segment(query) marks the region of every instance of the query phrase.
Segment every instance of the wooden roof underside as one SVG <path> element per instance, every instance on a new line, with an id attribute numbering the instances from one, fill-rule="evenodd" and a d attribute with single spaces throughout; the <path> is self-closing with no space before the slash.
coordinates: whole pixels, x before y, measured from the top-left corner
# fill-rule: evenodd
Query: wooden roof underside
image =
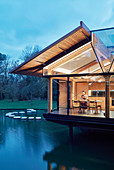
<path id="1" fill-rule="evenodd" d="M 76 49 L 89 42 L 90 40 L 91 42 L 91 35 L 89 30 L 83 22 L 80 22 L 80 26 L 75 29 L 66 35 L 49 46 L 43 50 L 33 56 L 27 61 L 23 63 L 11 71 L 10 72 L 10 73 L 26 75 L 38 76 L 42 76 L 42 69 L 46 66 L 50 64 Z"/>

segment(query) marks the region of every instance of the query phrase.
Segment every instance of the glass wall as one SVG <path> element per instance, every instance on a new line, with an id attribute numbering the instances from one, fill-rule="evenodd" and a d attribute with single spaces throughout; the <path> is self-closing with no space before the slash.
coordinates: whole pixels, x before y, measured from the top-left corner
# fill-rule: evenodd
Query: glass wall
<path id="1" fill-rule="evenodd" d="M 72 115 L 90 116 L 93 117 L 104 117 L 104 119 L 106 115 L 105 112 L 105 100 L 107 96 L 106 97 L 105 88 L 105 78 L 102 76 L 84 76 L 80 77 L 71 77 L 69 78 L 70 84 L 70 91 L 69 89 L 70 97 L 70 101 L 69 114 Z M 59 86 L 59 88 L 56 94 L 55 92 L 55 95 L 57 95 L 59 104 L 58 103 L 59 110 L 56 112 L 55 113 L 63 114 L 67 114 L 67 97 L 68 93 L 67 84 L 67 78 L 65 77 L 59 77 L 59 80 L 55 79 L 52 81 L 56 82 L 54 84 Z M 111 76 L 110 80 L 110 84 L 109 89 L 110 87 L 110 93 L 109 97 L 110 105 L 109 107 L 110 111 L 110 117 L 113 118 L 114 118 L 114 76 Z M 85 102 L 86 103 L 84 107 L 85 108 L 81 107 L 83 102 Z M 57 110 L 57 107 L 54 109 Z M 83 98 L 85 95 L 85 99 Z M 57 93 L 58 93 L 60 94 L 58 95 Z"/>
<path id="2" fill-rule="evenodd" d="M 67 54 L 64 53 L 64 56 L 55 61 L 47 66 L 43 68 L 43 75 L 60 75 L 73 74 L 94 73 L 98 74 L 97 73 L 109 72 L 107 71 L 113 72 L 114 70 L 114 62 L 113 64 L 114 58 L 114 43 L 113 39 L 114 35 L 114 29 L 108 33 L 107 33 L 103 31 L 98 34 L 98 31 L 94 33 L 92 33 L 92 41 L 87 43 Z M 104 34 L 104 38 L 103 36 Z"/>
<path id="3" fill-rule="evenodd" d="M 110 81 L 110 112 L 111 118 L 114 118 L 114 76 L 111 76 Z"/>
<path id="4" fill-rule="evenodd" d="M 114 72 L 111 70 L 110 69 L 111 64 L 114 59 L 114 28 L 109 28 L 111 29 L 104 29 L 93 31 L 93 39 L 95 50 L 99 60 L 101 61 L 101 64 L 103 68 L 104 73 L 105 72 L 111 71 Z M 114 65 L 113 68 L 114 70 Z"/>
<path id="5" fill-rule="evenodd" d="M 52 91 L 53 97 L 53 113 L 58 113 L 58 112 L 62 114 L 65 113 L 63 114 L 67 114 L 67 83 L 66 78 L 58 78 L 60 79 L 56 78 L 58 79 L 53 79 L 53 93 Z"/>

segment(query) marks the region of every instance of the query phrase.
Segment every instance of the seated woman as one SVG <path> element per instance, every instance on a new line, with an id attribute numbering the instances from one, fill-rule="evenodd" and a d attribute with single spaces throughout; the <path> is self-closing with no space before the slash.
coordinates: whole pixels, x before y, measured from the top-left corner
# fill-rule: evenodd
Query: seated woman
<path id="1" fill-rule="evenodd" d="M 87 110 L 88 102 L 88 97 L 85 91 L 84 90 L 82 96 L 81 94 L 81 99 L 80 104 L 79 113 L 82 113 L 81 108 L 83 109 L 83 114 L 86 108 Z"/>
<path id="2" fill-rule="evenodd" d="M 88 99 L 88 97 L 85 91 L 83 91 L 83 94 L 81 96 L 81 100 L 83 101 L 87 101 Z"/>

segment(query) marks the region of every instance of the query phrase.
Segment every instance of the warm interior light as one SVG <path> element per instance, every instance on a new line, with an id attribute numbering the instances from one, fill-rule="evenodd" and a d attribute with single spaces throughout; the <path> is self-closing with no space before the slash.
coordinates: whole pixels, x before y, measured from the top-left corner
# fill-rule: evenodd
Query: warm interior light
<path id="1" fill-rule="evenodd" d="M 101 78 L 99 81 L 98 79 L 98 82 L 102 82 Z"/>
<path id="2" fill-rule="evenodd" d="M 97 68 L 91 71 L 91 73 L 92 73 L 100 69 L 100 67 Z"/>
<path id="3" fill-rule="evenodd" d="M 91 96 L 91 90 L 88 90 L 88 96 Z"/>
<path id="4" fill-rule="evenodd" d="M 48 69 L 48 67 L 63 59 L 68 56 L 77 51 L 80 49 L 81 49 L 86 46 L 90 44 L 92 42 L 89 42 L 80 47 L 67 54 L 61 58 L 57 60 L 45 67 L 45 69 Z M 85 50 L 88 51 L 92 48 L 87 49 L 89 50 Z M 85 53 L 85 51 L 82 53 L 81 54 Z M 80 56 L 80 54 L 77 56 L 76 57 Z M 74 56 L 73 60 L 75 58 Z M 65 61 L 64 65 L 66 63 Z"/>
<path id="5" fill-rule="evenodd" d="M 57 68 L 55 69 L 54 70 L 54 71 L 63 73 L 67 74 L 71 74 L 71 71 L 66 69 L 61 68 Z"/>

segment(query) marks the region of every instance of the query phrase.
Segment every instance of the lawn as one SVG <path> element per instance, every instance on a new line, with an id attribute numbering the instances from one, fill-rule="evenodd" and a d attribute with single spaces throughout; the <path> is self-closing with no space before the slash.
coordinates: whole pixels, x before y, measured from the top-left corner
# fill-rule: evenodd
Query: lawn
<path id="1" fill-rule="evenodd" d="M 3 100 L 1 101 L 0 99 L 0 109 L 28 109 L 32 108 L 37 109 L 47 109 L 47 100 L 37 100 L 33 101 L 33 105 L 31 105 L 31 101 L 27 100 L 29 101 L 15 101 L 13 102 L 9 100 Z M 54 100 L 53 104 L 53 108 L 56 108 L 56 103 Z"/>

